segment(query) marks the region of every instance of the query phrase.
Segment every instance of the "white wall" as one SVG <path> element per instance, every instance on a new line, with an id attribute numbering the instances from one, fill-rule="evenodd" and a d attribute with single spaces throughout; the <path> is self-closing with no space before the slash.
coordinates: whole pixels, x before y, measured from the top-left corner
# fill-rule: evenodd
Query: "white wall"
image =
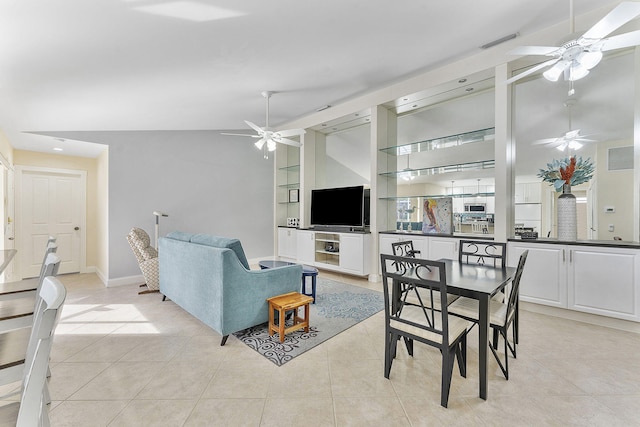
<path id="1" fill-rule="evenodd" d="M 219 131 L 125 131 L 121 132 L 77 132 L 66 137 L 109 145 L 109 212 L 108 221 L 109 247 L 108 278 L 110 282 L 116 279 L 139 275 L 140 271 L 125 237 L 133 226 L 145 229 L 153 240 L 155 219 L 152 212 L 158 210 L 168 213 L 169 217 L 160 219 L 160 236 L 175 230 L 198 233 L 207 233 L 241 239 L 248 259 L 273 256 L 273 158 L 265 160 L 249 139 L 221 135 Z"/>

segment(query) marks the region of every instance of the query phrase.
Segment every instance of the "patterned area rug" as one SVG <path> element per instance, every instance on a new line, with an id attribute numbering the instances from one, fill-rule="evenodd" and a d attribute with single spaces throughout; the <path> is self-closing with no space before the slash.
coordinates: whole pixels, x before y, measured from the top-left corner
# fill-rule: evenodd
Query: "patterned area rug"
<path id="1" fill-rule="evenodd" d="M 308 334 L 301 330 L 286 334 L 284 343 L 280 343 L 278 333 L 271 337 L 268 333 L 268 324 L 266 323 L 235 333 L 233 335 L 274 363 L 280 366 L 297 356 L 377 313 L 383 309 L 384 302 L 382 293 L 318 277 L 316 291 L 316 303 L 310 305 L 310 325 Z M 291 325 L 290 319 L 285 325 Z"/>

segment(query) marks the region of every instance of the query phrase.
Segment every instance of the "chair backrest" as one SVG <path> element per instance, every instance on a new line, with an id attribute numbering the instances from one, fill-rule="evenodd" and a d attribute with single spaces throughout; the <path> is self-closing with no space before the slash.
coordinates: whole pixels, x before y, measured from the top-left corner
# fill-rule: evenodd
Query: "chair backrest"
<path id="1" fill-rule="evenodd" d="M 506 268 L 506 243 L 495 242 L 493 241 L 469 240 L 460 240 L 459 244 L 458 259 L 460 263 L 487 265 L 493 264 L 494 267 Z"/>
<path id="2" fill-rule="evenodd" d="M 394 256 L 407 257 L 411 257 L 415 258 L 415 254 L 421 251 L 414 251 L 413 240 L 408 240 L 406 241 L 397 242 L 391 244 L 392 250 Z"/>
<path id="3" fill-rule="evenodd" d="M 444 262 L 381 254 L 381 260 L 385 305 L 385 320 L 387 326 L 393 320 L 421 330 L 439 336 L 441 341 L 426 338 L 424 333 L 414 334 L 437 345 L 441 344 L 448 345 L 449 340 L 448 325 L 446 273 Z M 396 290 L 389 294 L 389 281 L 396 289 L 396 284 L 402 283 L 412 285 L 400 296 Z M 402 312 L 404 308 L 409 306 L 414 306 L 410 309 L 419 314 L 419 319 L 403 317 Z M 431 302 L 435 298 L 440 298 L 440 309 L 436 310 Z M 406 304 L 406 300 L 410 293 L 413 300 L 411 304 Z M 390 301 L 390 297 L 399 299 Z M 416 299 L 419 303 L 415 304 Z"/>
<path id="4" fill-rule="evenodd" d="M 53 335 L 61 313 L 63 304 L 66 297 L 66 289 L 59 280 L 53 277 L 45 277 L 39 296 L 43 303 L 38 311 L 34 313 L 34 320 L 25 362 L 25 369 L 23 379 L 23 388 L 17 422 L 16 426 L 25 426 L 48 425 L 48 423 L 39 423 L 41 416 L 47 417 L 46 405 L 43 401 Z"/>
<path id="5" fill-rule="evenodd" d="M 139 264 L 141 264 L 146 260 L 158 257 L 157 250 L 150 245 L 150 236 L 142 229 L 134 227 L 126 237 Z"/>
<path id="6" fill-rule="evenodd" d="M 515 310 L 519 295 L 519 289 L 520 281 L 526 261 L 528 254 L 528 250 L 525 250 L 520 256 L 517 268 L 513 278 L 511 288 L 507 302 L 507 321 L 515 315 Z"/>
<path id="7" fill-rule="evenodd" d="M 39 274 L 40 280 L 41 283 L 43 276 L 45 268 L 45 264 L 47 259 L 47 256 L 52 253 L 57 253 L 58 246 L 55 242 L 56 238 L 50 237 L 47 244 L 41 267 L 40 276 Z"/>
<path id="8" fill-rule="evenodd" d="M 38 294 L 40 290 L 45 277 L 52 276 L 54 277 L 57 276 L 61 260 L 55 252 L 51 252 L 46 255 L 42 266 L 37 288 Z"/>

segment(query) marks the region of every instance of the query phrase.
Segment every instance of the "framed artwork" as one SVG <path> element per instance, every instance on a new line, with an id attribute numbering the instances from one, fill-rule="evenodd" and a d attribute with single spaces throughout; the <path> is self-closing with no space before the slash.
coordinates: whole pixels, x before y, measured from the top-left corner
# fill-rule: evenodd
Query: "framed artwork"
<path id="1" fill-rule="evenodd" d="M 299 189 L 289 189 L 289 193 L 288 200 L 290 203 L 294 203 L 299 202 Z"/>
<path id="2" fill-rule="evenodd" d="M 429 198 L 424 200 L 423 209 L 423 219 L 422 232 L 426 234 L 436 233 L 439 234 L 453 234 L 453 220 L 452 197 L 445 197 L 443 198 Z"/>

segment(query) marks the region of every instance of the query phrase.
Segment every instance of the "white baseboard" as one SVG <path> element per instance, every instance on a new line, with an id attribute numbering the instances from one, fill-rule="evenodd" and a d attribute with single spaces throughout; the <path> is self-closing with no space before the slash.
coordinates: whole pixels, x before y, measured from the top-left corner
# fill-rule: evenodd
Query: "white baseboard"
<path id="1" fill-rule="evenodd" d="M 123 277 L 115 279 L 108 279 L 106 286 L 111 287 L 122 286 L 134 284 L 141 284 L 145 283 L 144 277 L 141 275 L 137 275 L 135 276 L 131 276 Z"/>
<path id="2" fill-rule="evenodd" d="M 97 267 L 93 267 L 95 271 L 94 271 L 97 276 L 106 287 L 108 282 L 108 277 L 98 268 Z"/>

